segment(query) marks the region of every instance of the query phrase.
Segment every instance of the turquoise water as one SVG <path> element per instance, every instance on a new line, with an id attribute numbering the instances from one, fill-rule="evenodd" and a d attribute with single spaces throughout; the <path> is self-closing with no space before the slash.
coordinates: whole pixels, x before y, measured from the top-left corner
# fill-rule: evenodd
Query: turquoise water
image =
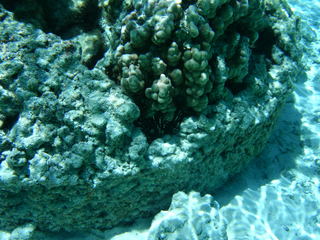
<path id="1" fill-rule="evenodd" d="M 220 204 L 220 211 L 228 224 L 227 231 L 229 240 L 320 240 L 320 1 L 302 0 L 290 0 L 293 11 L 302 17 L 305 49 L 304 63 L 308 68 L 306 74 L 297 75 L 296 89 L 284 108 L 274 131 L 265 149 L 247 168 L 244 173 L 240 174 L 234 178 L 212 197 Z M 146 239 L 146 231 L 150 224 L 150 219 L 139 221 L 131 227 L 118 228 L 105 232 L 46 234 L 42 239 L 85 239 L 90 240 L 101 239 L 119 240 Z M 10 239 L 10 233 L 1 232 L 0 239 Z"/>

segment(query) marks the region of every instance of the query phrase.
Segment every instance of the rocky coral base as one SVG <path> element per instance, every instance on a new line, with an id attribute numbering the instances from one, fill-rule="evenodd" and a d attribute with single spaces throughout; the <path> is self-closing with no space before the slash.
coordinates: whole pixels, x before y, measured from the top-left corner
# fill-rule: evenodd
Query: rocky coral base
<path id="1" fill-rule="evenodd" d="M 116 71 L 117 65 L 109 56 L 115 52 L 111 47 L 94 66 L 87 64 L 89 50 L 83 46 L 94 47 L 78 36 L 66 41 L 51 33 L 46 34 L 33 26 L 15 20 L 12 14 L 0 6 L 0 70 L 0 216 L 0 228 L 12 229 L 23 224 L 32 223 L 42 230 L 105 229 L 143 217 L 152 215 L 169 205 L 172 194 L 180 190 L 187 191 L 192 190 L 209 193 L 224 183 L 228 177 L 240 171 L 264 146 L 277 116 L 286 98 L 292 89 L 292 80 L 299 70 L 297 62 L 300 54 L 298 44 L 298 22 L 285 5 L 266 0 L 265 5 L 274 11 L 265 11 L 264 18 L 269 30 L 261 32 L 262 40 L 272 39 L 268 52 L 258 50 L 245 61 L 249 64 L 245 76 L 236 75 L 247 83 L 246 87 L 203 105 L 201 111 L 184 116 L 170 134 L 158 136 L 155 140 L 148 138 L 154 129 L 143 128 L 137 123 L 146 113 L 128 90 L 131 77 L 139 73 L 137 67 L 129 65 L 127 71 Z M 105 41 L 102 46 L 113 46 L 106 37 L 107 24 L 102 13 L 100 34 L 95 30 L 84 37 L 88 42 Z M 185 66 L 180 69 L 185 76 L 192 67 L 188 62 L 207 55 L 194 49 L 185 54 Z M 221 79 L 233 75 L 225 69 L 222 59 L 216 68 Z M 127 14 L 124 7 L 122 13 L 116 13 L 111 0 L 103 9 L 111 7 L 110 14 L 122 16 Z M 153 84 L 165 87 L 167 82 L 166 72 Z M 153 42 L 158 43 L 161 39 L 161 23 L 158 31 L 153 37 Z M 113 80 L 109 78 L 110 65 L 119 76 Z M 181 14 L 191 14 L 189 7 L 182 4 Z M 147 103 L 153 95 L 147 88 L 145 99 Z M 175 44 L 170 44 L 170 51 L 175 53 Z M 220 86 L 222 90 L 228 88 L 226 82 Z M 214 65 L 202 70 L 209 73 Z M 198 0 L 198 4 L 205 7 L 205 1 Z M 158 111 L 166 116 L 168 111 Z M 122 54 L 120 64 L 126 58 Z M 188 91 L 185 84 L 181 89 Z M 209 9 L 205 14 L 211 17 Z M 174 63 L 174 57 L 167 60 Z M 173 1 L 160 1 L 166 4 Z"/>

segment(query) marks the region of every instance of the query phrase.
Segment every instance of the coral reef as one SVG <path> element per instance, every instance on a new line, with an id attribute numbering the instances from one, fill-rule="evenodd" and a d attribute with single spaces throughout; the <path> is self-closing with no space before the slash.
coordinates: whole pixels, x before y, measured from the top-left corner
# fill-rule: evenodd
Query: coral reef
<path id="1" fill-rule="evenodd" d="M 168 207 L 172 195 L 178 191 L 211 192 L 244 167 L 263 147 L 286 97 L 290 94 L 295 75 L 300 71 L 299 21 L 283 1 L 209 0 L 188 1 L 152 0 L 59 1 L 52 7 L 45 1 L 10 2 L 2 0 L 0 8 L 0 227 L 11 230 L 25 224 L 34 223 L 37 229 L 55 231 L 62 229 L 69 231 L 92 228 L 101 229 L 110 228 L 120 223 L 128 223 L 139 217 L 146 217 Z M 22 15 L 21 11 L 35 4 L 29 15 Z M 88 16 L 92 27 L 82 23 Z M 41 9 L 49 14 L 47 18 L 41 13 Z M 61 10 L 61 16 L 54 14 L 57 9 Z M 32 16 L 36 8 L 38 15 Z"/>
<path id="2" fill-rule="evenodd" d="M 270 56 L 272 51 L 277 51 L 273 43 L 280 33 L 273 30 L 270 18 L 264 13 L 267 11 L 275 11 L 272 1 L 237 1 L 233 0 L 215 1 L 169 1 L 149 0 L 138 3 L 123 1 L 123 11 L 127 9 L 128 13 L 120 15 L 116 21 L 114 35 L 114 39 L 121 39 L 113 44 L 114 51 L 113 70 L 114 76 L 126 93 L 133 98 L 142 111 L 141 120 L 147 123 L 146 119 L 156 117 L 157 121 L 162 121 L 165 125 L 174 122 L 178 114 L 182 112 L 186 115 L 193 115 L 203 112 L 210 105 L 222 100 L 228 100 L 241 91 L 250 87 L 255 88 L 255 84 L 249 80 L 249 65 L 256 58 L 260 58 L 266 66 L 271 63 L 259 56 Z M 282 50 L 295 55 L 294 44 L 285 43 L 286 49 Z M 297 42 L 294 36 L 290 36 L 290 41 Z M 105 8 L 113 8 L 112 3 Z M 282 14 L 290 14 L 283 11 Z M 258 45 L 265 43 L 263 47 Z M 266 38 L 270 39 L 269 44 Z"/>
<path id="3" fill-rule="evenodd" d="M 149 240 L 172 239 L 170 240 L 179 239 L 191 240 L 198 239 L 204 239 L 213 240 L 217 239 L 222 240 L 227 240 L 226 231 L 226 225 L 223 218 L 219 212 L 219 207 L 218 203 L 213 201 L 211 195 L 206 195 L 201 197 L 199 193 L 191 192 L 188 195 L 182 192 L 179 192 L 172 196 L 172 201 L 168 211 L 162 211 L 158 214 L 155 217 L 150 228 L 147 239 Z"/>

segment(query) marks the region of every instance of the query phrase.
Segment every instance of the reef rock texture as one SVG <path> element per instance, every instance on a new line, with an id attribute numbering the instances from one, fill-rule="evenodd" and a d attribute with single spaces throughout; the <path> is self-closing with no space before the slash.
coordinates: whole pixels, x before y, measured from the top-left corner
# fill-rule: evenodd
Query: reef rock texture
<path id="1" fill-rule="evenodd" d="M 120 14 L 113 23 L 116 27 L 112 32 L 111 39 L 120 39 L 112 44 L 115 49 L 112 53 L 111 75 L 134 100 L 141 109 L 141 126 L 151 126 L 155 129 L 154 138 L 162 134 L 162 131 L 172 129 L 183 116 L 197 115 L 207 109 L 208 105 L 230 100 L 241 91 L 253 88 L 261 95 L 266 88 L 261 82 L 258 88 L 256 82 L 249 77 L 254 71 L 252 62 L 259 63 L 267 68 L 274 62 L 280 63 L 283 54 L 288 50 L 294 58 L 298 57 L 294 46 L 288 47 L 288 41 L 296 41 L 295 37 L 287 33 L 282 33 L 283 28 L 276 31 L 276 24 L 281 24 L 272 19 L 266 12 L 275 11 L 275 3 L 271 1 L 229 1 L 225 0 L 215 1 L 202 0 L 196 1 L 192 4 L 188 1 L 168 0 L 164 1 L 152 0 L 125 2 L 121 5 L 112 0 L 106 7 L 108 13 L 115 16 L 119 8 L 127 14 Z M 290 16 L 290 12 L 283 10 L 278 14 Z M 266 55 L 270 60 L 265 59 Z"/>
<path id="2" fill-rule="evenodd" d="M 219 205 L 216 201 L 215 202 L 209 194 L 201 197 L 199 193 L 193 192 L 189 193 L 188 195 L 182 192 L 178 192 L 173 196 L 170 208 L 166 211 L 162 211 L 156 215 L 149 230 L 147 240 L 159 240 L 163 239 L 174 240 L 182 239 L 187 240 L 205 240 L 203 239 L 212 240 L 228 240 L 227 234 L 226 223 L 219 211 Z"/>
<path id="3" fill-rule="evenodd" d="M 69 231 L 90 228 L 103 229 L 152 215 L 169 206 L 173 194 L 179 191 L 194 191 L 211 193 L 231 176 L 242 170 L 247 163 L 262 150 L 286 97 L 290 94 L 295 76 L 300 71 L 299 22 L 284 1 L 270 0 L 195 0 L 191 1 L 165 0 L 110 0 L 100 1 L 60 0 L 53 6 L 48 0 L 15 2 L 0 0 L 0 228 L 11 230 L 21 225 L 32 224 L 41 230 L 56 231 L 62 229 Z"/>

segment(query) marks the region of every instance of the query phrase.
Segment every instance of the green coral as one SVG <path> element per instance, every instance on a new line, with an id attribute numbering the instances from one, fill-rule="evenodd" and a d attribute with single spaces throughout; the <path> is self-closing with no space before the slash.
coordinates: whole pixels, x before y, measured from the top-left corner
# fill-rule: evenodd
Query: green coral
<path id="1" fill-rule="evenodd" d="M 160 77 L 158 80 L 154 81 L 151 87 L 146 89 L 145 93 L 146 97 L 152 101 L 152 105 L 150 110 L 148 110 L 152 113 L 151 111 L 160 112 L 164 113 L 166 117 L 168 120 L 172 120 L 173 116 L 172 114 L 175 110 L 175 106 L 173 104 L 173 88 L 170 79 L 163 74 L 162 73 Z"/>
<path id="2" fill-rule="evenodd" d="M 95 66 L 94 65 L 96 61 L 95 60 L 103 48 L 103 40 L 101 34 L 98 30 L 95 30 L 90 32 L 81 34 L 78 38 L 80 40 L 78 40 L 81 46 L 81 60 L 83 64 L 89 67 Z"/>
<path id="3" fill-rule="evenodd" d="M 122 13 L 116 21 L 116 26 L 122 26 L 114 33 L 119 36 L 119 41 L 115 41 L 113 45 L 113 73 L 126 93 L 132 97 L 142 110 L 142 118 L 151 119 L 156 116 L 168 123 L 176 119 L 180 111 L 191 114 L 203 112 L 209 105 L 221 100 L 228 100 L 247 86 L 246 78 L 250 73 L 250 62 L 254 54 L 269 56 L 268 49 L 257 53 L 253 50 L 257 41 L 266 41 L 262 38 L 272 38 L 273 31 L 269 21 L 265 15 L 265 10 L 268 5 L 266 1 L 228 0 L 200 0 L 191 2 L 171 0 L 145 0 L 140 5 L 137 1 L 122 2 Z M 271 36 L 266 36 L 262 33 L 269 28 Z M 126 10 L 128 14 L 123 14 Z"/>

